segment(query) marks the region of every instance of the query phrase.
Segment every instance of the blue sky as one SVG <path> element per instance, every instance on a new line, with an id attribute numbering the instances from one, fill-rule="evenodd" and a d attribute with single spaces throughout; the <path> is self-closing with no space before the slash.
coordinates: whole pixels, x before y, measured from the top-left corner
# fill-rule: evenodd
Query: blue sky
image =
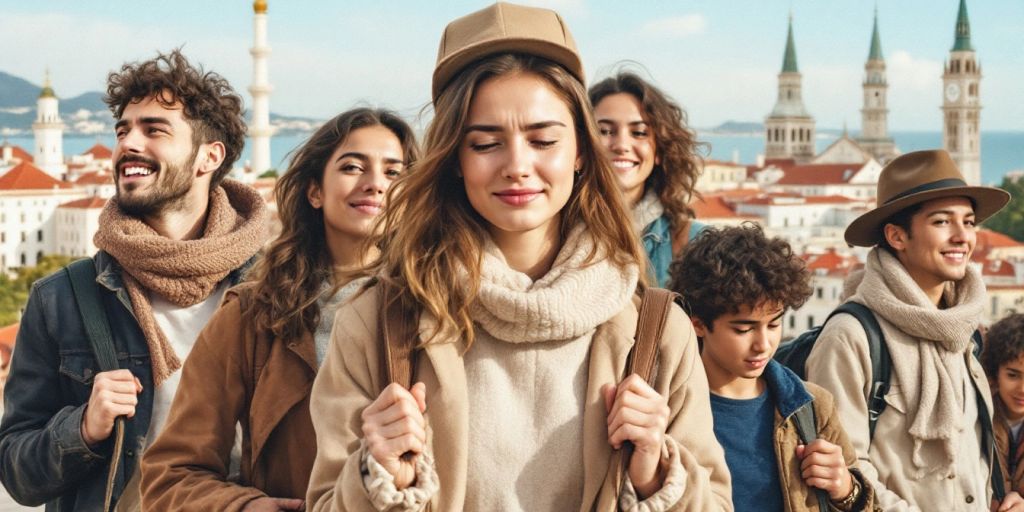
<path id="1" fill-rule="evenodd" d="M 776 76 L 781 66 L 788 12 L 792 9 L 799 65 L 804 77 L 805 104 L 821 126 L 859 128 L 863 66 L 868 52 L 874 3 L 866 0 L 654 0 L 627 2 L 607 0 L 530 1 L 562 12 L 578 41 L 589 79 L 605 77 L 616 64 L 627 59 L 642 64 L 647 74 L 685 106 L 695 127 L 713 126 L 727 120 L 760 121 L 771 110 L 776 92 Z M 356 104 L 388 106 L 412 117 L 429 100 L 429 83 L 440 33 L 448 21 L 491 3 L 483 0 L 442 2 L 405 0 L 350 1 L 270 0 L 270 81 L 275 87 L 270 107 L 277 113 L 325 118 Z M 169 2 L 48 0 L 44 2 L 0 0 L 0 69 L 40 84 L 46 66 L 51 68 L 56 93 L 64 97 L 104 88 L 105 75 L 126 60 L 149 58 L 157 50 L 183 45 L 189 57 L 226 76 L 241 92 L 251 83 L 252 2 L 184 0 Z M 941 127 L 941 66 L 952 44 L 958 0 L 882 0 L 878 2 L 882 46 L 889 70 L 890 129 L 938 131 Z M 983 67 L 982 130 L 1024 130 L 1024 2 L 1017 0 L 968 0 L 973 43 Z"/>

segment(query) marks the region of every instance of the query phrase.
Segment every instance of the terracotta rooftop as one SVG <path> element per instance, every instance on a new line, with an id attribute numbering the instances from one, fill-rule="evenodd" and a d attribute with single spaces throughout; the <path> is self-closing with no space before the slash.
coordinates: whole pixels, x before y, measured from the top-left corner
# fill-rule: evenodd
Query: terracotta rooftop
<path id="1" fill-rule="evenodd" d="M 107 199 L 95 196 L 60 204 L 59 208 L 93 209 L 103 208 L 107 204 Z"/>
<path id="2" fill-rule="evenodd" d="M 29 153 L 19 146 L 15 145 L 7 145 L 12 148 L 12 157 L 20 160 L 23 162 L 34 162 L 34 157 Z"/>
<path id="3" fill-rule="evenodd" d="M 81 154 L 84 155 L 92 155 L 95 160 L 106 159 L 112 159 L 112 150 L 103 145 L 97 142 L 96 144 Z"/>
<path id="4" fill-rule="evenodd" d="M 729 161 L 718 160 L 712 159 L 707 159 L 703 161 L 705 165 L 712 165 L 734 167 L 746 167 L 745 165 Z"/>
<path id="5" fill-rule="evenodd" d="M 1016 277 L 1015 266 L 1011 263 L 1004 260 L 988 260 L 982 266 L 982 272 L 984 276 L 1005 277 Z"/>
<path id="6" fill-rule="evenodd" d="M 720 218 L 733 218 L 737 217 L 734 208 L 722 196 L 709 194 L 700 199 L 692 201 L 690 205 L 694 210 L 697 219 Z"/>
<path id="7" fill-rule="evenodd" d="M 46 190 L 70 188 L 71 184 L 54 178 L 35 166 L 28 162 L 23 162 L 8 171 L 2 176 L 0 176 L 0 190 Z"/>
<path id="8" fill-rule="evenodd" d="M 809 164 L 803 165 L 779 166 L 785 174 L 776 184 L 781 185 L 808 185 L 831 184 L 846 184 L 862 168 L 864 164 Z"/>
<path id="9" fill-rule="evenodd" d="M 99 170 L 101 171 L 94 171 L 82 174 L 79 178 L 74 181 L 74 184 L 78 186 L 95 185 L 100 185 L 113 184 L 113 174 L 110 172 Z"/>
<path id="10" fill-rule="evenodd" d="M 797 194 L 771 194 L 757 197 L 742 201 L 746 204 L 757 205 L 771 205 L 775 204 L 782 205 L 830 204 L 847 204 L 860 201 L 855 199 L 840 195 L 818 196 L 801 196 Z M 788 199 L 793 201 L 784 201 Z"/>
<path id="11" fill-rule="evenodd" d="M 0 328 L 0 367 L 6 367 L 9 363 L 9 359 L 15 345 L 19 324 L 14 324 Z"/>

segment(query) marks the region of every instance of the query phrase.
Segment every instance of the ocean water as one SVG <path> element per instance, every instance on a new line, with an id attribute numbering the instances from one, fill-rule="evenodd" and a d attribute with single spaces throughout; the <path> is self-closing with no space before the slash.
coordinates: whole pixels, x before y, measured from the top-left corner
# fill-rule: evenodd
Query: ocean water
<path id="1" fill-rule="evenodd" d="M 984 183 L 998 185 L 1007 171 L 1024 170 L 1024 131 L 1007 132 L 983 132 L 981 138 L 982 179 Z M 738 158 L 739 163 L 754 164 L 758 155 L 764 152 L 763 136 L 729 135 L 698 133 L 699 140 L 706 142 L 710 148 L 710 158 L 729 161 Z M 941 147 L 941 132 L 892 132 L 898 148 L 903 152 Z M 278 169 L 285 169 L 287 154 L 304 142 L 309 135 L 287 135 L 271 138 L 271 151 L 273 162 Z M 64 137 L 64 156 L 82 153 L 98 141 L 112 148 L 114 140 L 112 135 L 101 137 Z M 30 137 L 15 137 L 8 140 L 30 152 L 34 141 Z M 824 150 L 838 136 L 818 137 L 817 145 L 818 151 Z M 242 163 L 249 158 L 250 150 L 247 144 L 241 158 Z"/>

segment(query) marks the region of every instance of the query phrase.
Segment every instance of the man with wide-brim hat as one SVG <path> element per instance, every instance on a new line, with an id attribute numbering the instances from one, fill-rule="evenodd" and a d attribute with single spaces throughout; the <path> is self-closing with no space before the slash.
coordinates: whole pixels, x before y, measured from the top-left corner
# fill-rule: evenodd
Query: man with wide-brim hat
<path id="1" fill-rule="evenodd" d="M 870 308 L 879 324 L 892 362 L 886 402 L 871 433 L 868 407 L 873 371 L 866 332 L 858 320 L 849 315 L 837 315 L 824 326 L 807 362 L 808 379 L 833 392 L 841 420 L 862 463 L 861 469 L 875 489 L 883 510 L 916 510 L 987 511 L 993 494 L 989 484 L 991 447 L 983 425 L 990 422 L 992 408 L 989 388 L 980 364 L 972 354 L 972 338 L 983 317 L 987 296 L 980 272 L 969 264 L 977 239 L 976 224 L 995 213 L 1009 201 L 1009 193 L 996 188 L 969 186 L 945 150 L 911 152 L 894 159 L 881 172 L 877 189 L 878 206 L 852 221 L 844 236 L 851 245 L 871 247 L 864 270 L 851 274 L 845 285 L 848 299 Z"/>

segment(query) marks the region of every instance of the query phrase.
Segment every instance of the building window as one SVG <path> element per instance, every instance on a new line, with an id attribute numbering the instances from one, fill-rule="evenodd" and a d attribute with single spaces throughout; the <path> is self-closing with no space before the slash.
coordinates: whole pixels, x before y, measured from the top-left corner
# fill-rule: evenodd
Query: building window
<path id="1" fill-rule="evenodd" d="M 0 243 L 5 243 L 6 241 L 6 233 L 0 232 Z"/>
<path id="2" fill-rule="evenodd" d="M 37 241 L 39 242 L 43 242 L 43 232 L 42 230 L 38 230 L 37 233 Z"/>
<path id="3" fill-rule="evenodd" d="M 43 259 L 43 253 L 42 251 L 38 251 L 36 256 L 36 260 L 35 264 L 37 264 L 38 266 L 39 262 Z"/>
<path id="4" fill-rule="evenodd" d="M 808 316 L 807 328 L 808 330 L 813 328 L 815 326 L 813 314 Z"/>
<path id="5" fill-rule="evenodd" d="M 26 265 L 26 256 L 24 252 L 20 254 L 20 261 L 22 266 Z"/>
<path id="6" fill-rule="evenodd" d="M 26 242 L 27 240 L 26 232 L 22 231 L 21 234 L 21 242 Z"/>
<path id="7" fill-rule="evenodd" d="M 816 290 L 816 295 L 818 299 L 823 299 L 823 290 L 821 287 L 817 287 Z"/>
<path id="8" fill-rule="evenodd" d="M 791 315 L 789 319 L 789 325 L 790 329 L 795 329 L 796 320 L 795 315 Z"/>

